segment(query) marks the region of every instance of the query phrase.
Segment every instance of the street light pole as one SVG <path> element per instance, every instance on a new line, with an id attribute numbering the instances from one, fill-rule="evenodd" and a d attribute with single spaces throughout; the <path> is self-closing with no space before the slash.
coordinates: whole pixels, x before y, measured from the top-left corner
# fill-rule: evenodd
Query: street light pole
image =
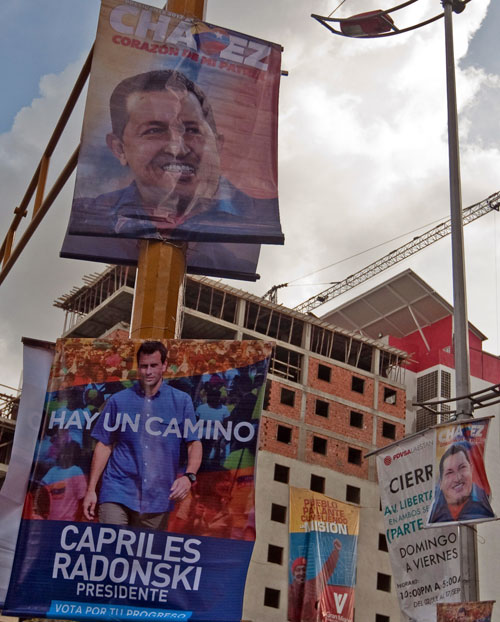
<path id="1" fill-rule="evenodd" d="M 461 191 L 458 127 L 452 17 L 454 8 L 457 4 L 456 0 L 442 0 L 444 11 L 448 121 L 449 174 L 453 281 L 454 325 L 453 329 L 455 368 L 455 388 L 457 396 L 471 394 L 467 308 Z M 461 570 L 462 601 L 479 601 L 479 582 L 477 560 L 477 542 L 475 526 L 464 525 L 459 527 L 460 562 Z M 466 398 L 457 401 L 457 419 L 465 420 L 473 417 L 471 400 Z"/>
<path id="2" fill-rule="evenodd" d="M 468 333 L 468 324 L 466 296 L 463 229 L 459 146 L 455 72 L 452 17 L 453 13 L 453 0 L 442 0 L 444 9 L 447 96 L 448 114 L 449 185 L 450 189 L 450 203 L 453 283 L 454 317 L 454 343 L 455 363 L 456 395 L 470 395 L 470 375 Z M 470 400 L 466 398 L 457 402 L 457 413 L 459 418 L 472 418 L 472 409 Z"/>
<path id="3" fill-rule="evenodd" d="M 455 64 L 453 44 L 452 13 L 461 13 L 469 0 L 441 0 L 444 12 L 419 23 L 400 29 L 396 27 L 390 14 L 414 3 L 419 0 L 405 0 L 403 3 L 386 10 L 378 10 L 360 14 L 344 19 L 311 15 L 331 32 L 342 36 L 362 38 L 377 38 L 401 34 L 424 26 L 444 17 L 445 31 L 446 71 L 448 122 L 449 177 L 452 251 L 452 271 L 454 314 L 453 338 L 455 366 L 455 396 L 461 396 L 470 396 L 470 375 L 468 325 L 466 295 L 463 229 L 457 108 L 456 97 Z M 459 544 L 461 556 L 461 601 L 479 601 L 479 582 L 478 577 L 476 531 L 475 527 L 467 525 L 459 527 Z M 471 399 L 468 397 L 457 400 L 457 420 L 467 420 L 473 417 Z M 340 25 L 340 29 L 336 29 L 331 23 Z"/>

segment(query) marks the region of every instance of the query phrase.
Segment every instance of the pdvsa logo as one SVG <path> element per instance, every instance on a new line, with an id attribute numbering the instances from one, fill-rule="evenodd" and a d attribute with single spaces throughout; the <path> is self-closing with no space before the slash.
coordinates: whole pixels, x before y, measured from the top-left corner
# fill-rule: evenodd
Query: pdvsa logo
<path id="1" fill-rule="evenodd" d="M 384 458 L 384 463 L 387 467 L 388 466 L 394 461 L 411 454 L 413 450 L 406 449 L 408 450 L 401 451 L 397 453 L 392 456 L 388 455 Z"/>

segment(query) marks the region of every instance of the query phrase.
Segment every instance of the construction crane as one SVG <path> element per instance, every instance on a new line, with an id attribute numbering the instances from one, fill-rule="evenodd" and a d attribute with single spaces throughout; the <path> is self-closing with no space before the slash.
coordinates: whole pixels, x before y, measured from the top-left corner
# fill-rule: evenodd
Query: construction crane
<path id="1" fill-rule="evenodd" d="M 307 313 L 364 282 L 383 271 L 404 260 L 450 234 L 451 230 L 451 220 L 448 219 L 426 232 L 414 238 L 409 242 L 342 280 L 334 283 L 327 289 L 313 296 L 295 307 L 293 309 L 303 313 Z M 493 210 L 499 211 L 500 201 L 500 192 L 496 192 L 484 200 L 463 209 L 463 225 L 468 224 L 489 213 Z M 287 284 L 281 284 L 270 289 L 265 295 L 277 303 L 277 289 Z"/>

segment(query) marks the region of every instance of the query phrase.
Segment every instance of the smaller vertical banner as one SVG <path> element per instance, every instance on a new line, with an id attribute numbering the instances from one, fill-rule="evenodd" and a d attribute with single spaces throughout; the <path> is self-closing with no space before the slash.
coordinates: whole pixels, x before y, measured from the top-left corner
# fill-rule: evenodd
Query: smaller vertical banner
<path id="1" fill-rule="evenodd" d="M 427 526 L 438 524 L 471 523 L 481 522 L 496 518 L 490 504 L 491 489 L 487 477 L 484 462 L 484 455 L 489 423 L 489 418 L 447 424 L 435 428 L 433 483 L 435 493 L 427 519 Z"/>
<path id="2" fill-rule="evenodd" d="M 491 622 L 493 605 L 495 601 L 484 601 L 482 602 L 443 603 L 437 604 L 437 622 Z"/>
<path id="3" fill-rule="evenodd" d="M 359 508 L 308 490 L 290 487 L 290 554 L 288 620 L 292 622 L 311 622 L 315 621 L 348 622 L 353 621 L 354 601 L 354 591 L 359 523 Z"/>
<path id="4" fill-rule="evenodd" d="M 451 602 L 460 600 L 461 587 L 458 533 L 456 526 L 436 527 L 432 530 L 425 530 L 425 519 L 432 501 L 432 483 L 434 444 L 434 429 L 425 432 L 392 444 L 377 453 L 377 467 L 380 489 L 382 510 L 384 518 L 389 553 L 396 591 L 401 609 L 413 622 L 436 622 L 436 603 L 445 600 Z"/>

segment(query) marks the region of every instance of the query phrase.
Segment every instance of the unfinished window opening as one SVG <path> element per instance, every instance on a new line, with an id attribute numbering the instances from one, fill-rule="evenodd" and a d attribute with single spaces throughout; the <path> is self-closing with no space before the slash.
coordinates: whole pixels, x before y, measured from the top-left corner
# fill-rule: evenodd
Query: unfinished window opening
<path id="1" fill-rule="evenodd" d="M 237 300 L 236 296 L 191 279 L 187 279 L 184 301 L 185 306 L 192 309 L 231 323 L 235 323 L 236 316 Z"/>
<path id="2" fill-rule="evenodd" d="M 285 388 L 281 387 L 280 399 L 280 403 L 287 406 L 294 407 L 295 403 L 295 391 Z"/>
<path id="3" fill-rule="evenodd" d="M 352 486 L 350 485 L 346 485 L 346 501 L 352 503 L 360 505 L 360 495 L 361 491 L 359 487 Z"/>
<path id="4" fill-rule="evenodd" d="M 299 382 L 300 380 L 302 360 L 302 355 L 294 351 L 278 346 L 275 349 L 270 365 L 270 373 L 294 382 Z"/>
<path id="5" fill-rule="evenodd" d="M 316 492 L 323 494 L 324 494 L 325 490 L 325 478 L 317 475 L 311 474 L 310 481 L 310 490 Z"/>
<path id="6" fill-rule="evenodd" d="M 274 481 L 286 484 L 290 483 L 289 482 L 289 478 L 290 468 L 286 466 L 276 463 L 274 469 Z"/>
<path id="7" fill-rule="evenodd" d="M 275 545 L 269 544 L 268 547 L 267 561 L 271 563 L 275 563 L 276 564 L 281 565 L 283 560 L 283 547 Z"/>
<path id="8" fill-rule="evenodd" d="M 266 587 L 264 595 L 264 605 L 268 607 L 279 609 L 280 603 L 280 591 L 272 588 Z"/>
<path id="9" fill-rule="evenodd" d="M 385 552 L 388 552 L 388 547 L 386 535 L 383 533 L 379 533 L 378 544 L 378 550 Z"/>
<path id="10" fill-rule="evenodd" d="M 351 338 L 347 345 L 348 349 L 347 354 L 347 363 L 350 365 L 366 371 L 371 371 L 373 348 L 370 346 L 364 343 Z"/>
<path id="11" fill-rule="evenodd" d="M 405 384 L 405 359 L 399 355 L 383 351 L 380 351 L 380 359 L 379 372 L 380 376 L 387 378 L 398 384 Z"/>
<path id="12" fill-rule="evenodd" d="M 351 387 L 352 391 L 362 394 L 364 393 L 365 381 L 364 379 L 354 376 L 352 378 Z"/>
<path id="13" fill-rule="evenodd" d="M 273 503 L 271 509 L 271 520 L 277 522 L 285 524 L 286 520 L 286 516 L 287 508 L 281 505 Z"/>
<path id="14" fill-rule="evenodd" d="M 276 434 L 277 441 L 287 444 L 291 444 L 292 434 L 292 428 L 282 425 L 278 425 L 277 428 L 277 436 Z"/>
<path id="15" fill-rule="evenodd" d="M 357 465 L 361 465 L 362 461 L 362 454 L 361 450 L 352 447 L 348 447 L 348 455 L 347 459 L 349 463 Z"/>
<path id="16" fill-rule="evenodd" d="M 248 301 L 246 307 L 244 323 L 245 328 L 261 333 L 265 335 L 300 347 L 302 344 L 303 329 L 304 325 L 303 321 L 278 311 L 257 303 Z"/>
<path id="17" fill-rule="evenodd" d="M 375 622 L 390 622 L 390 617 L 385 615 L 380 614 L 376 614 L 375 618 Z"/>
<path id="18" fill-rule="evenodd" d="M 363 428 L 363 414 L 355 411 L 351 411 L 350 414 L 350 426 L 355 427 L 361 429 Z"/>
<path id="19" fill-rule="evenodd" d="M 382 436 L 389 439 L 394 440 L 396 439 L 396 425 L 385 421 L 383 421 L 382 424 Z"/>
<path id="20" fill-rule="evenodd" d="M 383 573 L 377 573 L 377 590 L 379 590 L 387 592 L 391 592 L 391 576 Z"/>
<path id="21" fill-rule="evenodd" d="M 270 400 L 272 381 L 268 379 L 267 378 L 266 383 L 265 393 L 264 395 L 263 410 L 269 410 L 269 406 Z"/>
<path id="22" fill-rule="evenodd" d="M 314 436 L 313 435 L 313 439 L 312 448 L 313 452 L 324 455 L 326 455 L 327 451 L 327 439 L 322 437 Z"/>
<path id="23" fill-rule="evenodd" d="M 396 405 L 397 396 L 397 392 L 396 390 L 389 387 L 384 387 L 384 396 L 383 398 L 385 403 L 392 405 Z"/>
<path id="24" fill-rule="evenodd" d="M 322 381 L 329 382 L 331 381 L 331 368 L 325 365 L 319 364 L 318 365 L 317 378 Z"/>
<path id="25" fill-rule="evenodd" d="M 315 405 L 315 414 L 319 416 L 321 416 L 327 418 L 329 414 L 329 403 L 325 401 L 317 399 L 316 398 Z"/>

